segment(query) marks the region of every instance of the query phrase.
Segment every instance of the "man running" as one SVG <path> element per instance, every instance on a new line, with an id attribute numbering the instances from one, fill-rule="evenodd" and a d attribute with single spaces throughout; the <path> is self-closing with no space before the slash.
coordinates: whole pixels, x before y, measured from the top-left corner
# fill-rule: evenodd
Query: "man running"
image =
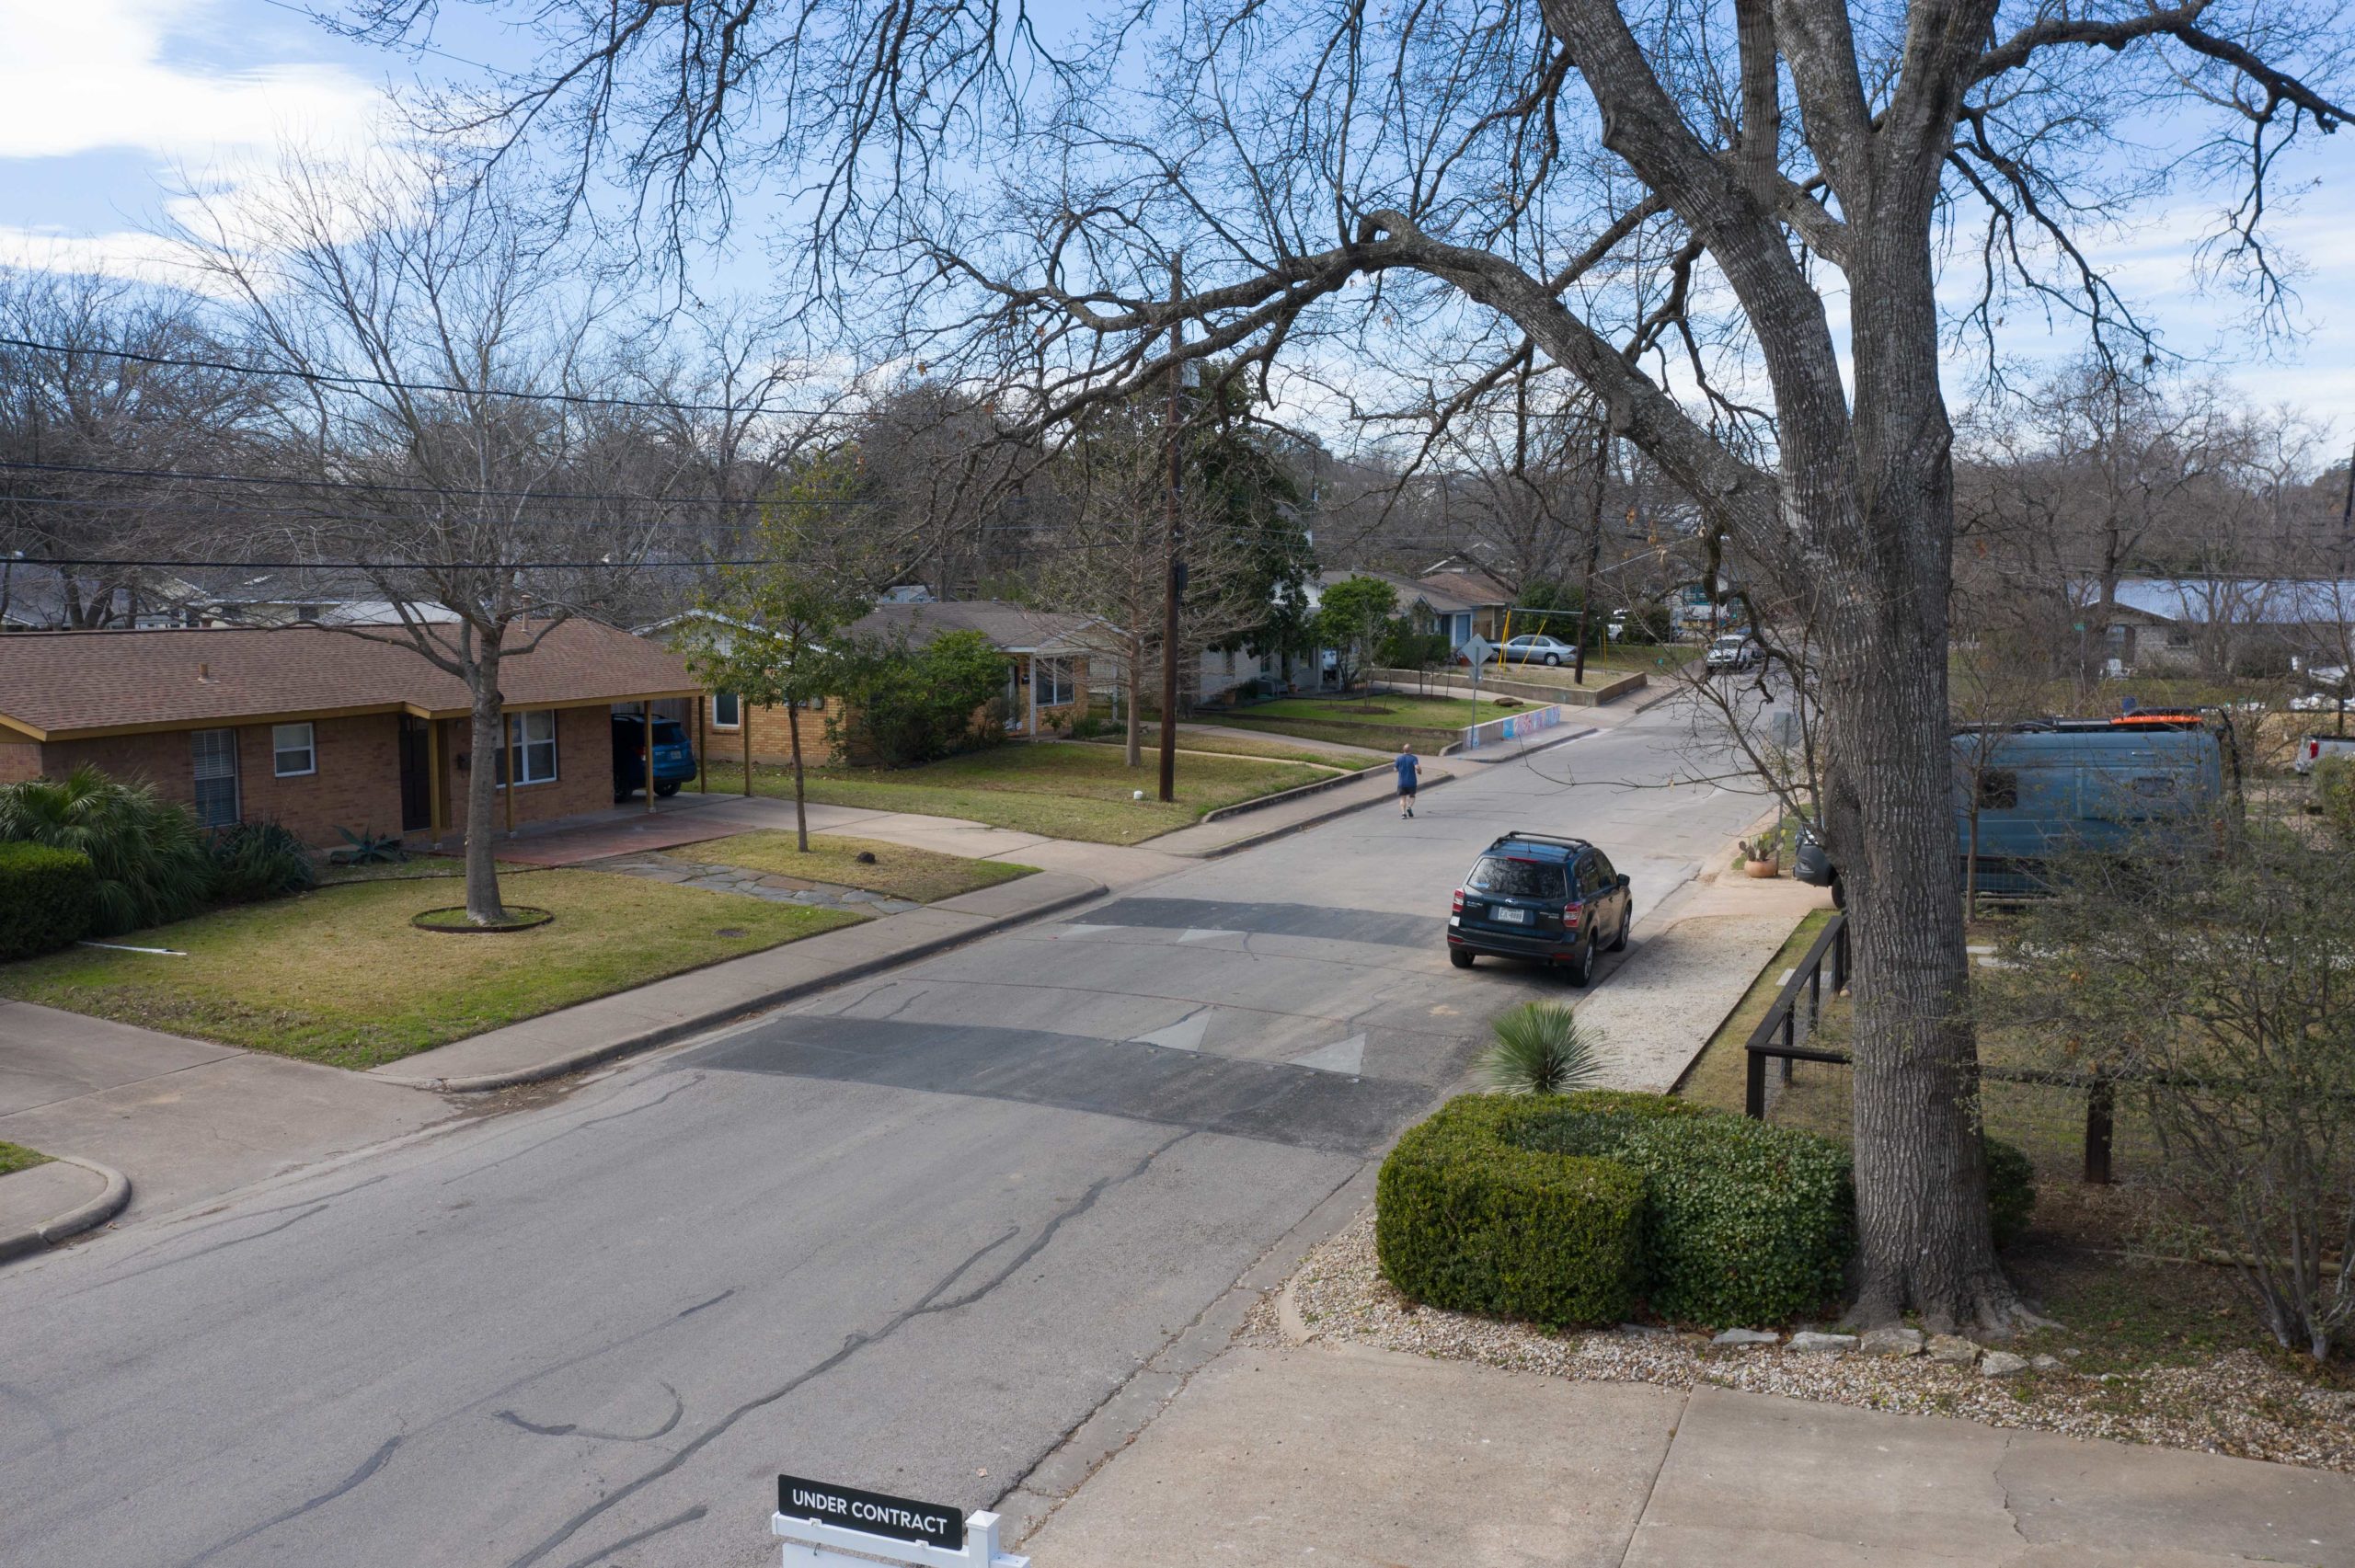
<path id="1" fill-rule="evenodd" d="M 1414 815 L 1414 806 L 1417 794 L 1419 764 L 1412 750 L 1411 743 L 1403 744 L 1397 758 L 1394 760 L 1402 819 L 1411 818 Z"/>

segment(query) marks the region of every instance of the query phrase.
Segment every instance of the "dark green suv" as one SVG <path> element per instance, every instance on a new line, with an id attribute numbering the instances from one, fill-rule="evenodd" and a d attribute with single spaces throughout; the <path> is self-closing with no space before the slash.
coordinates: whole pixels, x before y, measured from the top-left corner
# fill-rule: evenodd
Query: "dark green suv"
<path id="1" fill-rule="evenodd" d="M 1603 852 L 1581 840 L 1517 832 L 1499 837 L 1482 854 L 1455 893 L 1446 937 L 1451 959 L 1456 967 L 1470 967 L 1476 955 L 1534 958 L 1562 967 L 1575 985 L 1589 982 L 1597 953 L 1625 948 L 1632 919 L 1631 879 L 1614 870 Z"/>

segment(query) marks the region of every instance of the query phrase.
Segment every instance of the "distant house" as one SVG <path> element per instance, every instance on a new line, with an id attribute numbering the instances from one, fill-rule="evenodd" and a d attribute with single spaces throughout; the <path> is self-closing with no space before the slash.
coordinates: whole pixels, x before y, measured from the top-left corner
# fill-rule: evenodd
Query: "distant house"
<path id="1" fill-rule="evenodd" d="M 86 762 L 113 777 L 148 780 L 167 798 L 190 805 L 204 826 L 273 820 L 315 847 L 339 843 L 339 828 L 442 839 L 464 834 L 473 752 L 466 687 L 406 646 L 316 627 L 25 633 L 0 638 L 0 781 L 63 774 Z M 613 709 L 697 693 L 683 661 L 666 648 L 612 627 L 577 618 L 552 627 L 536 649 L 502 664 L 508 744 L 494 757 L 503 828 L 589 812 L 613 803 Z"/>
<path id="2" fill-rule="evenodd" d="M 948 632 L 977 632 L 1008 660 L 1004 701 L 1009 737 L 1038 737 L 1065 730 L 1086 711 L 1091 648 L 1088 629 L 1100 624 L 1091 617 L 1036 611 L 1003 601 L 932 601 L 914 589 L 879 604 L 848 629 L 854 637 L 885 639 L 919 648 Z M 714 757 L 749 754 L 755 762 L 782 763 L 790 760 L 792 742 L 784 708 L 747 704 L 734 692 L 706 690 L 699 716 Z M 732 623 L 707 612 L 693 611 L 641 629 L 642 635 L 668 642 L 688 623 L 701 623 L 724 645 Z M 819 765 L 834 759 L 823 722 L 804 720 L 799 738 L 805 765 Z M 804 711 L 807 715 L 824 715 L 830 699 L 821 699 Z"/>
<path id="3" fill-rule="evenodd" d="M 1468 610 L 1448 612 L 1452 619 L 1442 628 L 1449 633 L 1451 648 L 1458 647 L 1474 634 L 1494 643 L 1502 640 L 1506 612 L 1515 604 L 1518 595 L 1492 575 L 1475 567 L 1428 572 L 1417 581 L 1421 593 L 1468 606 Z"/>
<path id="4" fill-rule="evenodd" d="M 1511 603 L 1510 595 L 1499 599 L 1494 585 L 1487 582 L 1482 573 L 1483 586 L 1460 588 L 1453 579 L 1472 574 L 1445 573 L 1420 579 L 1384 571 L 1361 568 L 1339 568 L 1318 571 L 1310 581 L 1308 592 L 1312 605 L 1320 604 L 1324 589 L 1353 578 L 1373 578 L 1390 584 L 1396 590 L 1398 612 L 1426 615 L 1432 628 L 1447 636 L 1450 650 L 1459 647 L 1476 633 L 1492 637 L 1500 624 L 1503 610 Z"/>
<path id="5" fill-rule="evenodd" d="M 202 590 L 194 585 L 170 576 L 143 578 L 136 587 L 99 578 L 82 571 L 70 572 L 40 561 L 0 558 L 0 632 L 49 631 L 90 628 L 165 628 L 205 625 Z"/>
<path id="6" fill-rule="evenodd" d="M 2292 656 L 2338 663 L 2355 629 L 2355 579 L 2218 578 L 2122 578 L 2107 602 L 2095 583 L 2079 583 L 2074 591 L 2087 635 L 2097 638 L 2098 656 L 2121 667 L 2203 666 L 2223 671 L 2250 658 L 2286 668 Z"/>

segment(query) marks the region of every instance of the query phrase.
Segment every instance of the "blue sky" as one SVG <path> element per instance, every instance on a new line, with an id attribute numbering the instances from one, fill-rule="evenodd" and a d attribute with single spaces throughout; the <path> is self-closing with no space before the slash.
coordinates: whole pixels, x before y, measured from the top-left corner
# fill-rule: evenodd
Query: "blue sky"
<path id="1" fill-rule="evenodd" d="M 467 77 L 466 67 L 441 55 L 391 55 L 333 38 L 290 4 L 251 0 L 0 0 L 0 258 L 29 264 L 171 277 L 169 249 L 150 232 L 171 214 L 172 192 L 193 180 L 226 201 L 268 175 L 283 137 L 334 153 L 359 153 L 383 135 L 390 94 L 419 81 Z M 2192 197 L 2147 214 L 2138 232 L 2102 246 L 2096 254 L 2128 295 L 2147 307 L 2176 352 L 2211 360 L 2256 403 L 2293 402 L 2335 423 L 2338 448 L 2355 435 L 2355 185 L 2341 136 L 2308 149 L 2285 170 L 2289 185 L 2312 184 L 2272 231 L 2310 269 L 2301 283 L 2304 338 L 2274 356 L 2261 354 L 2240 327 L 2241 302 L 2198 290 L 2190 250 L 2207 218 Z M 522 44 L 470 7 L 449 7 L 436 43 L 452 55 L 480 61 L 514 60 Z M 2065 349 L 2031 324 L 2012 349 L 2030 357 Z"/>

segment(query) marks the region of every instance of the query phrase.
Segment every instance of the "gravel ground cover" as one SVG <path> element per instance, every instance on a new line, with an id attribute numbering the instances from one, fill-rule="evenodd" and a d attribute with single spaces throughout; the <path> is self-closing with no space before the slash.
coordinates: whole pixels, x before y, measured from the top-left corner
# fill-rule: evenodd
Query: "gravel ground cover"
<path id="1" fill-rule="evenodd" d="M 1371 1210 L 1310 1253 L 1286 1289 L 1310 1340 L 1354 1344 L 1577 1379 L 1637 1381 L 1686 1390 L 1697 1383 L 1891 1411 L 1966 1418 L 1997 1425 L 2158 1445 L 2355 1472 L 2355 1392 L 2315 1387 L 2243 1347 L 2185 1365 L 2156 1365 L 2094 1376 L 2078 1373 L 2064 1333 L 2036 1335 L 2044 1365 L 2005 1377 L 1912 1356 L 1794 1351 L 1783 1344 L 1738 1347 L 1715 1345 L 1708 1336 L 1636 1325 L 1598 1332 L 1555 1333 L 1529 1325 L 1418 1306 L 1402 1297 L 1378 1271 Z M 1272 1296 L 1257 1309 L 1242 1332 L 1263 1344 L 1283 1338 L 1281 1309 Z"/>

